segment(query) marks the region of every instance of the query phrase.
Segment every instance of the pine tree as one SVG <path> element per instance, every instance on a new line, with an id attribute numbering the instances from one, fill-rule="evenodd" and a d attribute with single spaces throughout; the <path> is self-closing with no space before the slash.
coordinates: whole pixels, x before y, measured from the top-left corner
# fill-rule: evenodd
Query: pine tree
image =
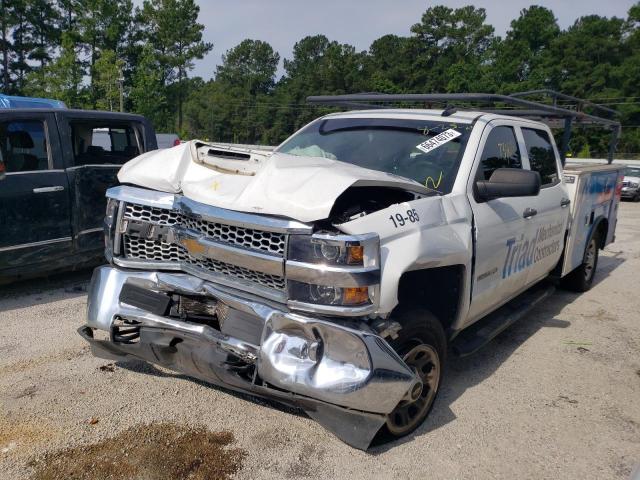
<path id="1" fill-rule="evenodd" d="M 183 118 L 183 103 L 187 94 L 186 89 L 187 85 L 185 81 L 188 71 L 193 69 L 193 60 L 203 58 L 214 46 L 202 40 L 204 25 L 198 23 L 199 8 L 193 0 L 145 0 L 141 12 L 142 22 L 145 26 L 146 39 L 153 47 L 162 70 L 162 82 L 165 87 L 171 85 L 176 97 L 178 118 L 177 123 L 178 132 L 182 130 Z"/>

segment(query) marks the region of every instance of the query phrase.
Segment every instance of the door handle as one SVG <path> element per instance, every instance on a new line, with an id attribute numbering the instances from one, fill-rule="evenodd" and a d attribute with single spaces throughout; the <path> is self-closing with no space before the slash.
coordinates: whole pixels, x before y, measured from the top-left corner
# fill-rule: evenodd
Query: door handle
<path id="1" fill-rule="evenodd" d="M 35 188 L 33 189 L 33 193 L 47 193 L 63 191 L 64 190 L 64 186 L 52 186 L 50 187 L 45 187 Z"/>
<path id="2" fill-rule="evenodd" d="M 563 209 L 564 208 L 570 205 L 571 201 L 571 200 L 567 198 L 563 198 L 560 203 L 560 205 Z"/>
<path id="3" fill-rule="evenodd" d="M 530 208 L 526 208 L 523 213 L 523 216 L 525 219 L 530 218 L 534 216 L 538 213 L 536 209 Z"/>

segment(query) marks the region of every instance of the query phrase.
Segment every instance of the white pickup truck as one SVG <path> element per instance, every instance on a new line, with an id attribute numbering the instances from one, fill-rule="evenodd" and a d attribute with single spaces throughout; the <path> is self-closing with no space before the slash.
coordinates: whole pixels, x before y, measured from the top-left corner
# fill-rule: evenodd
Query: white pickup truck
<path id="1" fill-rule="evenodd" d="M 463 355 L 473 353 L 550 292 L 548 276 L 579 292 L 591 288 L 600 250 L 613 240 L 623 171 L 615 165 L 563 168 L 551 131 L 542 122 L 473 110 L 379 109 L 331 114 L 310 123 L 270 153 L 192 141 L 167 150 L 146 153 L 124 165 L 118 176 L 122 185 L 109 190 L 105 229 L 107 265 L 95 270 L 89 296 L 87 324 L 79 330 L 99 357 L 114 359 L 137 358 L 171 368 L 206 381 L 298 407 L 350 445 L 366 449 L 377 434 L 396 439 L 418 428 L 432 407 L 440 385 L 447 350 Z"/>

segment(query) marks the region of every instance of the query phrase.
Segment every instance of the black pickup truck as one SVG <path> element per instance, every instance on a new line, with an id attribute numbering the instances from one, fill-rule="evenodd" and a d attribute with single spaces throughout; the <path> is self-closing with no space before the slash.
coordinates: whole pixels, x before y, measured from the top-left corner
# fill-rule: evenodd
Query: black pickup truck
<path id="1" fill-rule="evenodd" d="M 104 247 L 102 226 L 106 207 L 105 191 L 117 183 L 117 173 L 121 165 L 137 155 L 157 148 L 154 129 L 145 117 L 129 114 L 52 108 L 48 109 L 0 109 L 0 284 L 17 278 L 93 264 L 102 261 Z"/>

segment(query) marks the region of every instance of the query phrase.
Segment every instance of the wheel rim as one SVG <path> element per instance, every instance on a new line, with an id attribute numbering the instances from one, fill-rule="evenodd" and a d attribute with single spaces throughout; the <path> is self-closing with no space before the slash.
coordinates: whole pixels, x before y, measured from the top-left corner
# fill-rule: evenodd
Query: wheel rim
<path id="1" fill-rule="evenodd" d="M 594 239 L 592 239 L 587 248 L 585 259 L 585 263 L 584 272 L 585 280 L 589 281 L 592 277 L 594 273 L 595 268 L 596 254 L 596 243 Z"/>
<path id="2" fill-rule="evenodd" d="M 397 435 L 402 435 L 410 431 L 420 423 L 429 410 L 436 396 L 440 377 L 440 361 L 437 353 L 431 345 L 421 344 L 408 351 L 403 358 L 404 362 L 419 376 L 423 383 L 423 387 L 418 397 L 415 401 L 402 400 L 391 413 L 387 415 L 386 425 L 390 433 Z"/>

